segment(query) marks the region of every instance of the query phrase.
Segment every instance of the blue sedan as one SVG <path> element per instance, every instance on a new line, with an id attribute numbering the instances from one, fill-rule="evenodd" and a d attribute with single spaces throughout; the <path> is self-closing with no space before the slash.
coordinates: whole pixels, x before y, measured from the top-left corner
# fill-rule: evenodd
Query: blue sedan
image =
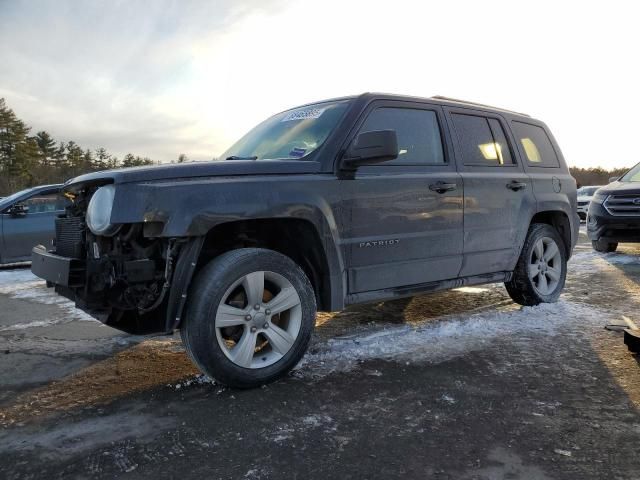
<path id="1" fill-rule="evenodd" d="M 0 264 L 30 261 L 32 248 L 37 245 L 44 245 L 49 248 L 55 235 L 55 218 L 64 211 L 67 201 L 60 193 L 62 185 L 46 185 L 32 188 L 18 192 L 10 196 L 0 199 Z"/>

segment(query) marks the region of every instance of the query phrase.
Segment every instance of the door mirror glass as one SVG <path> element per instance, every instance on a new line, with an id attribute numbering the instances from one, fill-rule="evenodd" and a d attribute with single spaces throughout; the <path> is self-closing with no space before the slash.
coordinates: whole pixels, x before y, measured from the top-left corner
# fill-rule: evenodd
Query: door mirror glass
<path id="1" fill-rule="evenodd" d="M 356 138 L 347 151 L 343 160 L 343 166 L 348 169 L 355 169 L 363 165 L 379 163 L 392 160 L 398 157 L 398 145 L 397 136 L 395 130 L 380 130 L 360 133 Z"/>
<path id="2" fill-rule="evenodd" d="M 9 208 L 8 213 L 13 217 L 23 217 L 27 215 L 29 211 L 29 207 L 21 203 L 16 203 Z"/>

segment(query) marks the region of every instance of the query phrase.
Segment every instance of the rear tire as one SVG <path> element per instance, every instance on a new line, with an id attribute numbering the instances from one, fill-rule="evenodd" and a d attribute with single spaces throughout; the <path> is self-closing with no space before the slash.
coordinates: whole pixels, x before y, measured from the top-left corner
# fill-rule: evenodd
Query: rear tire
<path id="1" fill-rule="evenodd" d="M 606 253 L 615 252 L 618 246 L 618 242 L 608 242 L 604 240 L 600 239 L 598 240 L 592 241 L 592 247 L 596 252 Z"/>
<path id="2" fill-rule="evenodd" d="M 552 303 L 558 300 L 566 280 L 567 264 L 564 243 L 556 229 L 547 224 L 532 224 L 529 229 L 527 236 L 511 280 L 505 284 L 508 293 L 515 302 L 525 306 L 533 306 L 542 303 Z"/>
<path id="3" fill-rule="evenodd" d="M 284 375 L 295 366 L 305 353 L 315 324 L 316 306 L 313 288 L 302 269 L 287 256 L 267 249 L 245 248 L 228 252 L 212 260 L 201 270 L 190 289 L 190 303 L 180 329 L 183 342 L 190 357 L 202 372 L 222 383 L 235 388 L 253 388 L 276 380 Z"/>

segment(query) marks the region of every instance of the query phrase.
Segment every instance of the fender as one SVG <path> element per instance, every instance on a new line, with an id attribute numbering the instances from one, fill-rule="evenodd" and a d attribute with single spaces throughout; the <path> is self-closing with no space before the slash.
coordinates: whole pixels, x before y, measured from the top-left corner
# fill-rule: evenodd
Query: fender
<path id="1" fill-rule="evenodd" d="M 333 174 L 289 175 L 246 176 L 241 178 L 219 177 L 117 185 L 111 222 L 116 223 L 142 223 L 159 225 L 153 236 L 164 238 L 192 238 L 190 242 L 181 249 L 175 271 L 169 301 L 170 308 L 167 312 L 166 323 L 167 331 L 177 327 L 183 312 L 185 297 L 193 275 L 188 266 L 197 260 L 205 235 L 213 228 L 224 223 L 245 220 L 280 218 L 289 218 L 305 220 L 313 225 L 321 241 L 327 262 L 330 288 L 329 299 L 329 309 L 336 310 L 343 309 L 346 296 L 346 275 L 338 227 L 342 213 L 339 181 Z"/>

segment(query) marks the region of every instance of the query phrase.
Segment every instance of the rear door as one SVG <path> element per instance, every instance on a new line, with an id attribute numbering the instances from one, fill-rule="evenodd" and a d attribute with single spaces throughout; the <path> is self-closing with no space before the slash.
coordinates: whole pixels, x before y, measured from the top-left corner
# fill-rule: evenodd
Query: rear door
<path id="1" fill-rule="evenodd" d="M 452 159 L 452 150 L 441 107 L 434 104 L 396 101 L 378 101 L 369 106 L 352 136 L 363 132 L 392 129 L 398 134 L 399 158 L 385 163 L 360 167 L 352 179 L 344 180 L 342 186 L 347 216 L 344 227 L 344 247 L 348 270 L 349 292 L 356 293 L 412 285 L 457 277 L 462 261 L 463 186 Z"/>
<path id="2" fill-rule="evenodd" d="M 61 214 L 64 208 L 64 201 L 58 196 L 58 190 L 48 190 L 29 196 L 19 202 L 29 208 L 29 212 L 22 216 L 13 216 L 6 211 L 2 213 L 2 225 L 4 246 L 2 258 L 4 263 L 30 260 L 32 248 L 37 245 L 43 245 L 49 248 L 55 235 L 55 219 L 57 215 Z"/>
<path id="3" fill-rule="evenodd" d="M 460 276 L 468 276 L 513 270 L 528 229 L 528 224 L 536 206 L 530 179 L 517 159 L 512 138 L 504 118 L 500 115 L 469 109 L 445 108 L 456 145 L 456 159 L 464 184 L 464 248 L 463 261 Z"/>

